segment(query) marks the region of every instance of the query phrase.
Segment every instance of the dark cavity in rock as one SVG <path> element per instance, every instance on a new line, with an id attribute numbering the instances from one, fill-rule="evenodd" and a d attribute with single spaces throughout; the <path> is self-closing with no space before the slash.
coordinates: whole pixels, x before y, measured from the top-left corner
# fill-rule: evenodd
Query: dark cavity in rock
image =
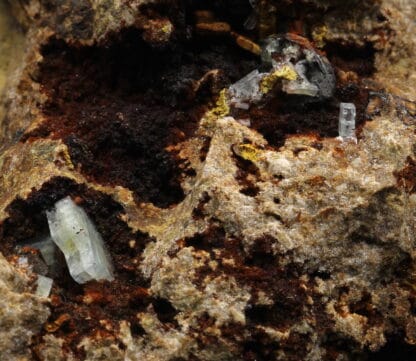
<path id="1" fill-rule="evenodd" d="M 90 179 L 102 184 L 123 186 L 133 191 L 137 201 L 151 202 L 160 207 L 167 207 L 181 201 L 184 196 L 180 183 L 181 173 L 176 156 L 166 150 L 167 146 L 181 142 L 194 134 L 202 115 L 212 103 L 218 92 L 257 66 L 257 59 L 236 46 L 230 39 L 199 39 L 174 41 L 162 49 L 152 47 L 141 40 L 139 31 L 130 29 L 109 40 L 107 46 L 73 47 L 61 41 L 52 39 L 42 50 L 44 59 L 40 67 L 39 81 L 48 99 L 43 109 L 47 122 L 25 137 L 45 137 L 60 138 L 68 145 L 72 162 Z M 206 81 L 196 87 L 195 85 L 205 74 L 214 69 L 219 69 L 218 78 L 206 77 Z"/>

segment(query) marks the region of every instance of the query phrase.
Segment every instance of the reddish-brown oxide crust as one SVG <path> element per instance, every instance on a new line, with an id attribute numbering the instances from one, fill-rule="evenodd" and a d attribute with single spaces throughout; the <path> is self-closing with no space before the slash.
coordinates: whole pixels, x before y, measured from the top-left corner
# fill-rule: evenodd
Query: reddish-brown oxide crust
<path id="1" fill-rule="evenodd" d="M 140 32 L 133 30 L 122 33 L 106 47 L 93 47 L 79 48 L 71 47 L 60 41 L 52 40 L 43 49 L 44 59 L 40 67 L 39 81 L 48 100 L 43 110 L 48 121 L 24 138 L 50 137 L 63 140 L 68 145 L 72 161 L 86 176 L 102 184 L 122 185 L 134 191 L 138 201 L 151 202 L 160 207 L 166 207 L 179 202 L 184 196 L 179 183 L 181 172 L 175 155 L 165 150 L 167 146 L 178 143 L 193 135 L 200 118 L 218 91 L 237 79 L 256 66 L 256 59 L 234 46 L 214 39 L 202 45 L 198 41 L 173 45 L 163 49 L 153 49 L 140 40 Z M 192 87 L 206 72 L 213 69 L 220 69 L 220 78 L 213 83 L 203 84 L 195 94 Z"/>

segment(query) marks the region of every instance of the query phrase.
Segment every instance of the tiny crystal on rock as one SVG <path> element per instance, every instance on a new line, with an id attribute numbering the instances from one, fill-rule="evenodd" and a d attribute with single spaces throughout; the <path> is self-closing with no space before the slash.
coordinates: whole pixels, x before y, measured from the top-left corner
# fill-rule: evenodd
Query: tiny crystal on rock
<path id="1" fill-rule="evenodd" d="M 261 99 L 263 94 L 261 93 L 259 84 L 264 74 L 260 74 L 258 70 L 254 70 L 238 81 L 229 87 L 229 93 L 231 97 L 231 102 L 238 108 L 244 109 L 248 109 L 250 103 L 258 101 Z"/>
<path id="2" fill-rule="evenodd" d="M 56 246 L 50 236 L 48 236 L 43 239 L 39 241 L 37 241 L 33 243 L 27 243 L 27 245 L 34 248 L 39 250 L 45 262 L 48 266 L 54 266 L 56 262 L 55 252 L 56 248 Z"/>
<path id="3" fill-rule="evenodd" d="M 40 275 L 38 275 L 37 282 L 36 295 L 40 297 L 49 297 L 52 287 L 53 283 L 53 279 Z"/>
<path id="4" fill-rule="evenodd" d="M 110 258 L 104 247 L 104 243 L 100 235 L 84 210 L 73 202 L 69 196 L 56 203 L 53 209 L 47 212 L 48 222 L 52 239 L 64 254 L 68 267 L 70 273 L 75 281 L 81 284 L 93 280 L 114 280 Z"/>
<path id="5" fill-rule="evenodd" d="M 17 261 L 17 265 L 20 267 L 24 268 L 25 267 L 29 267 L 29 262 L 27 257 L 19 257 Z"/>
<path id="6" fill-rule="evenodd" d="M 339 126 L 339 138 L 344 141 L 345 140 L 352 140 L 356 141 L 355 130 L 356 106 L 352 103 L 340 103 Z"/>

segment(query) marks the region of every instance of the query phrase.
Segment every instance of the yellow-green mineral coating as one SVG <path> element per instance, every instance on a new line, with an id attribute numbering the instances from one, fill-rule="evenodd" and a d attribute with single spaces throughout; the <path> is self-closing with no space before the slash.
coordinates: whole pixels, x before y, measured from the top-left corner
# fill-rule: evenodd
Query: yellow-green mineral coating
<path id="1" fill-rule="evenodd" d="M 246 143 L 242 143 L 242 144 L 235 145 L 233 148 L 234 152 L 242 158 L 249 161 L 254 162 L 258 161 L 261 153 L 261 150 L 254 146 L 254 145 Z"/>
<path id="2" fill-rule="evenodd" d="M 223 89 L 219 94 L 215 107 L 210 110 L 206 113 L 206 118 L 209 119 L 214 119 L 223 117 L 228 115 L 230 111 L 230 110 L 227 99 L 227 93 L 226 89 Z"/>
<path id="3" fill-rule="evenodd" d="M 285 79 L 291 81 L 296 80 L 298 76 L 295 70 L 291 67 L 287 65 L 284 65 L 273 72 L 265 76 L 261 81 L 260 85 L 260 89 L 262 93 L 266 94 L 272 90 L 276 83 L 279 79 Z"/>

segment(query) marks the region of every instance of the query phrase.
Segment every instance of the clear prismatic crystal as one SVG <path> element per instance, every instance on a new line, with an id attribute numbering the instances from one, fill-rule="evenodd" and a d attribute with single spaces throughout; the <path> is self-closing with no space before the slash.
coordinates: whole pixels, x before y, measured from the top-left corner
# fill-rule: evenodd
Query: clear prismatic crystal
<path id="1" fill-rule="evenodd" d="M 353 103 L 340 103 L 339 126 L 339 139 L 344 140 L 342 141 L 348 140 L 352 140 L 356 141 L 355 128 L 356 108 Z"/>
<path id="2" fill-rule="evenodd" d="M 64 254 L 70 274 L 76 282 L 81 284 L 93 280 L 108 280 L 110 281 L 114 279 L 111 261 L 109 256 L 106 252 L 102 238 L 89 218 L 83 209 L 74 203 L 70 197 L 66 197 L 56 203 L 53 209 L 47 212 L 48 222 L 52 239 Z"/>
<path id="3" fill-rule="evenodd" d="M 40 275 L 38 275 L 37 282 L 36 295 L 40 297 L 49 297 L 52 287 L 53 283 L 53 279 Z"/>

